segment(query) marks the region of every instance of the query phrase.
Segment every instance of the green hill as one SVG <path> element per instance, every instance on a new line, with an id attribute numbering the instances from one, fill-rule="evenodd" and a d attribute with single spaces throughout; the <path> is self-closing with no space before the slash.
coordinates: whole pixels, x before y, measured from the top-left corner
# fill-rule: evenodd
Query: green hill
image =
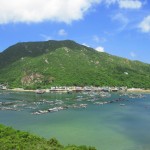
<path id="1" fill-rule="evenodd" d="M 44 54 L 51 52 L 59 48 L 67 46 L 68 48 L 73 49 L 82 49 L 83 46 L 80 45 L 74 42 L 69 40 L 62 41 L 58 41 L 50 40 L 52 41 L 42 42 L 30 42 L 18 43 L 15 45 L 11 46 L 8 48 L 2 53 L 0 53 L 0 68 L 1 68 L 10 64 L 18 60 L 23 57 L 36 57 L 41 55 Z"/>
<path id="2" fill-rule="evenodd" d="M 97 150 L 93 147 L 79 146 L 72 145 L 64 146 L 59 143 L 55 138 L 53 138 L 49 140 L 47 140 L 31 134 L 30 133 L 17 130 L 14 130 L 13 128 L 0 125 L 0 149 L 3 150 Z"/>
<path id="3" fill-rule="evenodd" d="M 10 87 L 36 88 L 45 88 L 53 86 L 63 86 L 61 85 L 69 86 L 73 85 L 80 86 L 90 85 L 99 86 L 123 86 L 145 88 L 150 88 L 150 64 L 146 64 L 138 61 L 132 61 L 127 59 L 114 56 L 110 55 L 106 53 L 98 52 L 91 48 L 81 45 L 69 40 L 63 41 L 57 41 L 37 42 L 33 42 L 19 43 L 15 45 L 10 47 L 0 54 L 0 83 L 8 83 Z"/>

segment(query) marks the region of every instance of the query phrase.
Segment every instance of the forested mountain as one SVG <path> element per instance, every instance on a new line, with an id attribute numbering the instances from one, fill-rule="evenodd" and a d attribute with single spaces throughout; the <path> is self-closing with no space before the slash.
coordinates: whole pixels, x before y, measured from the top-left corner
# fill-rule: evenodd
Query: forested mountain
<path id="1" fill-rule="evenodd" d="M 138 61 L 133 61 L 115 56 L 102 52 L 98 52 L 93 49 L 79 44 L 73 41 L 69 40 L 59 41 L 35 42 L 31 42 L 19 43 L 8 48 L 0 54 L 0 83 L 7 83 L 11 87 L 19 87 L 35 89 L 36 88 L 47 88 L 53 86 L 73 86 L 71 85 L 80 86 L 92 85 L 95 86 L 124 86 L 133 87 L 150 88 L 150 64 L 146 64 Z"/>

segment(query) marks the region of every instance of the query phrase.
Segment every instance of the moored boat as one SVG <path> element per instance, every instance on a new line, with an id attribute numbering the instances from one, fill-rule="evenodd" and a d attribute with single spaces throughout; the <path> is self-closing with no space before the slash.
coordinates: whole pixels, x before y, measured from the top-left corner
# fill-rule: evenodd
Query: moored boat
<path id="1" fill-rule="evenodd" d="M 45 90 L 40 90 L 38 89 L 34 92 L 37 94 L 41 94 L 45 93 Z"/>

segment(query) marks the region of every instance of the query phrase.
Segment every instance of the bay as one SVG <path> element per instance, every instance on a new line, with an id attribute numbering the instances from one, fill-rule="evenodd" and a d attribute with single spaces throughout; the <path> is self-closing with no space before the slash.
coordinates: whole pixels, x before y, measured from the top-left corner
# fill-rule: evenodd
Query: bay
<path id="1" fill-rule="evenodd" d="M 119 93 L 113 93 L 109 96 L 102 97 L 99 93 L 75 93 L 71 94 L 53 93 L 47 93 L 39 95 L 34 93 L 26 92 L 16 92 L 0 91 L 0 123 L 6 125 L 14 127 L 16 129 L 24 130 L 48 139 L 54 137 L 55 137 L 63 144 L 68 145 L 66 144 L 88 145 L 95 146 L 99 150 L 150 150 L 150 94 L 135 94 L 123 95 Z M 56 112 L 50 112 L 38 115 L 32 114 L 40 110 L 47 110 L 54 107 L 63 107 L 68 109 L 61 110 Z M 81 108 L 82 104 L 87 105 L 87 108 L 82 107 Z M 106 104 L 103 102 L 108 102 Z"/>

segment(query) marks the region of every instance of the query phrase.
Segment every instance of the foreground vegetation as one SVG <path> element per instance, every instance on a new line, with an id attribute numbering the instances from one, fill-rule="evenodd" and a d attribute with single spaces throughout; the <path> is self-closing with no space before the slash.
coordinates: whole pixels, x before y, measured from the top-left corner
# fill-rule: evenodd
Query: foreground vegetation
<path id="1" fill-rule="evenodd" d="M 35 42 L 19 43 L 6 49 L 3 53 L 0 53 L 0 83 L 8 84 L 10 88 L 19 87 L 26 89 L 47 88 L 54 86 L 84 86 L 88 85 L 99 86 L 123 86 L 139 88 L 150 88 L 150 64 L 146 64 L 138 61 L 132 61 L 127 59 L 114 56 L 104 53 L 98 52 L 93 49 L 76 43 L 72 41 L 66 40 L 68 41 L 55 41 L 39 42 Z"/>
<path id="2" fill-rule="evenodd" d="M 3 126 L 5 125 L 0 125 L 0 149 L 3 150 L 97 150 L 93 147 L 79 146 L 72 145 L 64 146 L 59 143 L 55 138 L 53 138 L 49 140 L 44 139 L 34 135 L 27 133 L 29 132 L 24 132 L 17 130 L 12 129 L 14 128 Z"/>

